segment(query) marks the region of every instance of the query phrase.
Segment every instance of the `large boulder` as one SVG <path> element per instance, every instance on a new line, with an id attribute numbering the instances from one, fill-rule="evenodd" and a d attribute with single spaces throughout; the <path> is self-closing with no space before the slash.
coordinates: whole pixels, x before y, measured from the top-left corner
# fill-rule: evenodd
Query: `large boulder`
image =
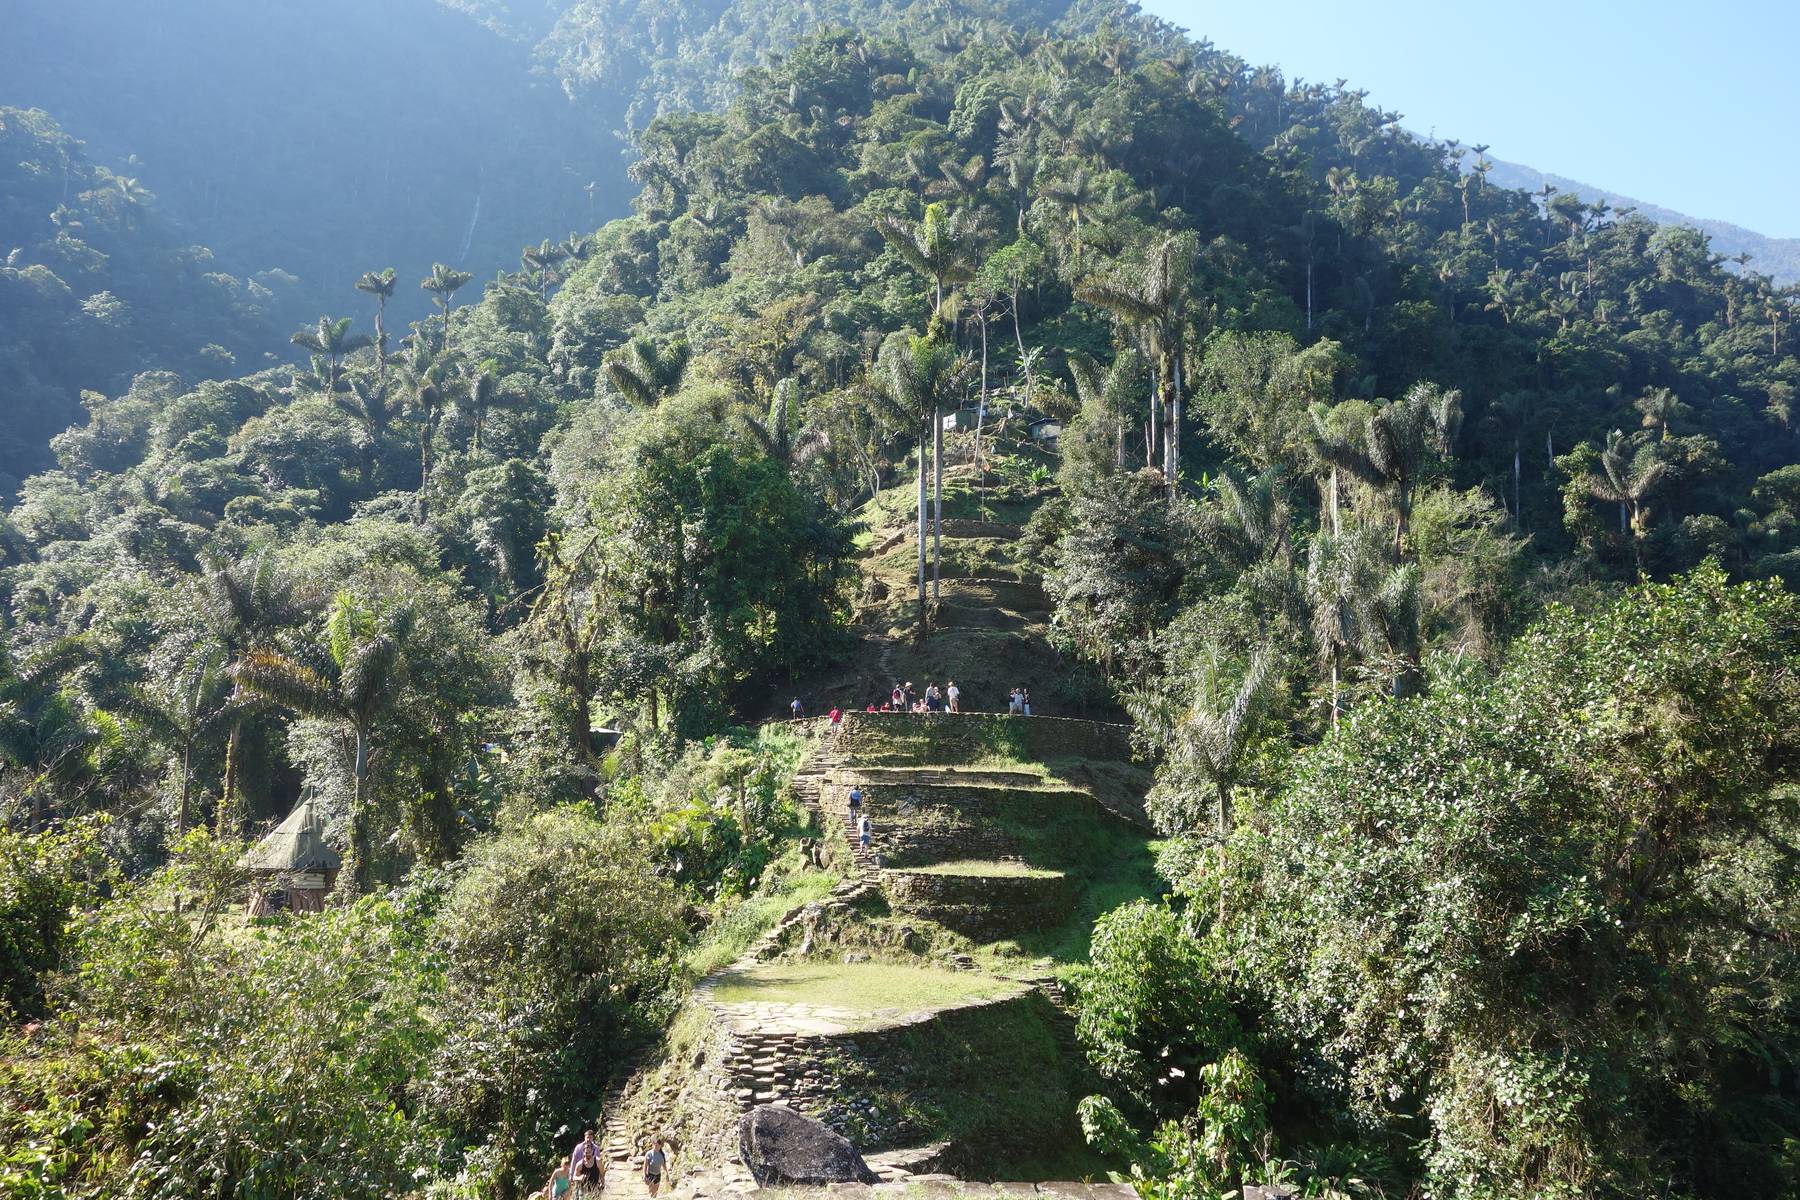
<path id="1" fill-rule="evenodd" d="M 879 1183 L 879 1179 L 849 1141 L 823 1124 L 782 1105 L 760 1105 L 741 1116 L 738 1124 L 739 1156 L 759 1186 L 818 1185 L 840 1182 Z"/>

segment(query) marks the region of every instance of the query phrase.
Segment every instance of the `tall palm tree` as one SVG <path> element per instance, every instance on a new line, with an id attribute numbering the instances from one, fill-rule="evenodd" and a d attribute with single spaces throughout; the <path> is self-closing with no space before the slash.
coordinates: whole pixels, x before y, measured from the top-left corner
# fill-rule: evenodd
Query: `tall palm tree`
<path id="1" fill-rule="evenodd" d="M 212 637 L 227 651 L 226 673 L 235 676 L 236 668 L 255 647 L 271 640 L 276 631 L 296 623 L 303 615 L 290 578 L 279 570 L 273 553 L 266 549 L 235 561 L 219 558 L 206 559 L 196 587 L 195 604 Z M 226 746 L 225 769 L 215 827 L 221 837 L 241 836 L 248 827 L 241 782 L 243 722 L 249 711 L 246 694 L 233 695 L 235 707 Z"/>
<path id="2" fill-rule="evenodd" d="M 375 486 L 376 469 L 398 409 L 393 387 L 385 378 L 379 381 L 362 375 L 347 376 L 345 388 L 330 395 L 333 404 L 357 423 L 364 432 L 366 440 L 362 473 L 364 489 L 372 492 Z"/>
<path id="3" fill-rule="evenodd" d="M 525 248 L 521 254 L 522 263 L 528 272 L 534 274 L 539 298 L 546 299 L 548 287 L 558 266 L 570 257 L 570 250 L 562 244 L 544 238 L 538 246 Z"/>
<path id="4" fill-rule="evenodd" d="M 1431 455 L 1448 456 L 1460 429 L 1462 413 L 1460 391 L 1419 382 L 1400 399 L 1378 407 L 1367 422 L 1363 457 L 1370 482 L 1390 492 L 1396 515 L 1394 561 L 1403 560 L 1414 491 L 1420 473 Z"/>
<path id="5" fill-rule="evenodd" d="M 917 226 L 888 214 L 878 214 L 875 225 L 888 244 L 914 270 L 931 282 L 934 288 L 931 333 L 940 333 L 946 285 L 964 282 L 974 277 L 978 259 L 973 237 L 960 213 L 948 214 L 942 204 L 926 205 L 923 221 Z"/>
<path id="6" fill-rule="evenodd" d="M 1141 270 L 1130 277 L 1087 281 L 1076 288 L 1076 297 L 1108 311 L 1139 333 L 1157 370 L 1156 390 L 1152 404 L 1152 422 L 1160 415 L 1163 425 L 1163 471 L 1172 497 L 1177 493 L 1180 465 L 1179 433 L 1182 414 L 1182 348 L 1193 300 L 1191 288 L 1192 268 L 1197 249 L 1190 234 L 1173 234 L 1161 240 Z"/>
<path id="7" fill-rule="evenodd" d="M 428 492 L 431 476 L 436 429 L 446 403 L 451 364 L 450 360 L 435 356 L 423 338 L 412 340 L 412 351 L 407 373 L 405 403 L 420 423 L 420 481 L 415 500 L 415 521 L 423 525 L 427 515 Z"/>
<path id="8" fill-rule="evenodd" d="M 883 346 L 877 366 L 878 377 L 876 394 L 899 425 L 917 432 L 919 449 L 918 514 L 918 571 L 917 590 L 921 631 L 925 624 L 925 601 L 927 518 L 927 478 L 934 467 L 941 469 L 941 453 L 936 464 L 928 464 L 928 454 L 934 436 L 941 438 L 941 411 L 970 375 L 970 364 L 942 341 L 931 337 L 895 335 Z M 941 592 L 941 535 L 935 553 L 933 599 Z M 941 529 L 941 473 L 938 477 L 938 523 Z"/>
<path id="9" fill-rule="evenodd" d="M 471 421 L 473 429 L 470 453 L 477 456 L 481 451 L 484 430 L 489 412 L 499 408 L 523 408 L 527 397 L 502 388 L 497 361 L 488 360 L 466 378 L 462 394 L 458 400 L 458 406 L 465 411 Z"/>
<path id="10" fill-rule="evenodd" d="M 470 273 L 456 270 L 442 263 L 434 263 L 430 274 L 420 282 L 421 289 L 433 293 L 433 303 L 442 310 L 442 349 L 447 353 L 450 348 L 450 316 L 454 294 L 473 279 Z"/>
<path id="11" fill-rule="evenodd" d="M 233 671 L 239 686 L 299 715 L 336 723 L 352 741 L 352 805 L 349 817 L 349 857 L 353 892 L 366 891 L 369 881 L 370 840 L 368 779 L 376 725 L 398 695 L 404 669 L 404 647 L 414 620 L 412 609 L 401 607 L 378 616 L 345 591 L 337 596 L 327 619 L 325 644 L 297 657 L 270 650 L 254 651 Z"/>
<path id="12" fill-rule="evenodd" d="M 1068 363 L 1075 386 L 1083 421 L 1104 425 L 1113 443 L 1113 467 L 1118 470 L 1125 468 L 1124 433 L 1128 413 L 1132 405 L 1131 392 L 1138 382 L 1144 364 L 1135 350 L 1126 348 L 1114 357 L 1112 364 L 1103 371 L 1093 359 L 1078 351 L 1068 355 Z"/>
<path id="13" fill-rule="evenodd" d="M 1050 180 L 1041 186 L 1040 191 L 1047 198 L 1064 209 L 1072 222 L 1073 265 L 1079 270 L 1082 248 L 1082 218 L 1099 201 L 1101 193 L 1095 180 L 1088 168 L 1083 166 L 1075 169 L 1067 178 Z"/>
<path id="14" fill-rule="evenodd" d="M 1256 724 L 1274 691 L 1277 677 L 1272 656 L 1265 650 L 1257 650 L 1234 689 L 1224 675 L 1225 667 L 1215 655 L 1202 660 L 1175 696 L 1160 688 L 1127 700 L 1140 727 L 1164 732 L 1171 765 L 1178 777 L 1189 776 L 1211 788 L 1215 806 L 1215 836 L 1219 844 L 1221 869 L 1233 825 L 1232 790 L 1243 778 Z M 1222 916 L 1225 902 L 1222 870 L 1219 906 Z"/>
<path id="15" fill-rule="evenodd" d="M 1628 437 L 1619 429 L 1610 433 L 1600 456 L 1600 472 L 1589 472 L 1581 481 L 1584 490 L 1600 501 L 1618 503 L 1620 510 L 1621 533 L 1628 533 L 1632 541 L 1636 570 L 1640 580 L 1644 577 L 1642 542 L 1648 531 L 1648 500 L 1674 473 L 1673 465 L 1657 457 L 1650 447 L 1639 446 L 1634 438 Z"/>
<path id="16" fill-rule="evenodd" d="M 1512 472 L 1513 496 L 1512 513 L 1515 530 L 1522 529 L 1522 504 L 1521 493 L 1522 459 L 1521 449 L 1524 430 L 1533 410 L 1535 394 L 1527 391 L 1510 391 L 1498 397 L 1491 409 L 1491 416 L 1510 437 L 1512 445 Z"/>
<path id="17" fill-rule="evenodd" d="M 1420 588 L 1423 574 L 1418 563 L 1395 564 L 1376 577 L 1374 585 L 1362 591 L 1357 618 L 1365 658 L 1384 659 L 1390 664 L 1392 697 L 1399 699 L 1418 693 L 1424 683 L 1419 661 L 1422 645 Z"/>
<path id="18" fill-rule="evenodd" d="M 397 275 L 394 268 L 390 267 L 377 271 L 365 272 L 355 283 L 356 289 L 375 298 L 377 303 L 375 322 L 376 335 L 374 344 L 377 352 L 376 359 L 378 378 L 385 375 L 388 340 L 385 328 L 385 306 L 394 295 L 397 284 Z"/>
<path id="19" fill-rule="evenodd" d="M 1692 407 L 1680 400 L 1674 390 L 1664 387 L 1653 387 L 1632 404 L 1641 415 L 1643 428 L 1660 430 L 1660 440 L 1668 440 L 1670 422 L 1681 420 L 1692 414 Z"/>
<path id="20" fill-rule="evenodd" d="M 1343 535 L 1323 528 L 1315 535 L 1309 547 L 1305 584 L 1313 643 L 1318 660 L 1328 673 L 1330 690 L 1330 721 L 1335 727 L 1343 710 L 1342 693 L 1342 671 L 1359 644 L 1357 614 L 1368 586 L 1368 572 L 1364 569 L 1365 555 L 1359 554 L 1358 533 Z"/>
<path id="21" fill-rule="evenodd" d="M 154 680 L 149 686 L 134 686 L 114 699 L 112 706 L 174 752 L 179 762 L 180 781 L 176 833 L 184 836 L 190 825 L 195 750 L 202 742 L 239 721 L 245 705 L 232 699 L 226 647 L 209 637 L 174 639 L 176 644 L 163 647 Z"/>
<path id="22" fill-rule="evenodd" d="M 315 327 L 298 331 L 292 335 L 290 342 L 325 360 L 327 391 L 336 391 L 342 382 L 341 366 L 345 357 L 357 350 L 366 348 L 373 344 L 368 336 L 348 333 L 353 320 L 348 317 L 334 319 L 323 315 Z"/>

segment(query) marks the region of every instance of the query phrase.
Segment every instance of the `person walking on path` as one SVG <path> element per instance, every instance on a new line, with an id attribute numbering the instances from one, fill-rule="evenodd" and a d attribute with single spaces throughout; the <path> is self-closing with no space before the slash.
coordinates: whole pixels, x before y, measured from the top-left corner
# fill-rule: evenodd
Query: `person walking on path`
<path id="1" fill-rule="evenodd" d="M 856 827 L 861 811 L 863 796 L 859 786 L 853 783 L 849 790 L 847 800 L 849 816 L 852 827 Z"/>
<path id="2" fill-rule="evenodd" d="M 1031 715 L 1031 703 L 1028 689 L 1022 688 L 1020 692 L 1020 699 L 1022 715 L 1029 717 Z"/>
<path id="3" fill-rule="evenodd" d="M 948 702 L 948 711 L 952 713 L 960 713 L 960 690 L 952 679 L 947 685 L 945 694 Z"/>
<path id="4" fill-rule="evenodd" d="M 829 715 L 830 729 L 833 734 L 840 732 L 843 715 L 842 711 L 838 708 L 834 706 L 830 711 Z"/>
<path id="5" fill-rule="evenodd" d="M 653 1140 L 644 1160 L 643 1171 L 643 1178 L 650 1197 L 656 1197 L 668 1168 L 668 1163 L 664 1140 L 659 1137 Z"/>
<path id="6" fill-rule="evenodd" d="M 558 1163 L 542 1193 L 545 1200 L 564 1200 L 573 1186 L 569 1170 L 569 1159 Z"/>
<path id="7" fill-rule="evenodd" d="M 595 1142 L 593 1129 L 588 1129 L 569 1158 L 569 1171 L 578 1200 L 588 1200 L 593 1197 L 598 1197 L 603 1186 L 607 1160 L 599 1145 Z"/>
<path id="8" fill-rule="evenodd" d="M 803 709 L 802 702 L 796 697 L 790 702 L 790 709 L 793 720 L 797 721 L 801 719 L 803 715 Z"/>
<path id="9" fill-rule="evenodd" d="M 859 820 L 857 824 L 858 835 L 860 848 L 866 853 L 870 851 L 872 842 L 872 823 L 865 813 Z"/>
<path id="10" fill-rule="evenodd" d="M 893 687 L 891 695 L 891 703 L 895 711 L 903 711 L 903 706 L 905 702 L 905 694 L 900 683 L 896 682 Z"/>
<path id="11" fill-rule="evenodd" d="M 904 686 L 904 693 L 905 706 L 907 711 L 917 711 L 915 694 L 913 684 L 909 680 Z"/>
<path id="12" fill-rule="evenodd" d="M 1022 711 L 1022 703 L 1020 689 L 1015 686 L 1009 693 L 1007 715 L 1019 715 Z"/>

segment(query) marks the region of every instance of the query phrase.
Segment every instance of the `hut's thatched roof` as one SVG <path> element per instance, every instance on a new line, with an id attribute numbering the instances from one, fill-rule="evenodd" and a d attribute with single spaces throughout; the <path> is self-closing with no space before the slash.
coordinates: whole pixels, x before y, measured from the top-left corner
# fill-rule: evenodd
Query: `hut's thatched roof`
<path id="1" fill-rule="evenodd" d="M 341 867 L 341 857 L 327 845 L 323 836 L 324 821 L 317 811 L 313 799 L 307 798 L 293 812 L 244 856 L 242 865 L 252 870 L 269 871 L 310 871 L 335 870 Z"/>

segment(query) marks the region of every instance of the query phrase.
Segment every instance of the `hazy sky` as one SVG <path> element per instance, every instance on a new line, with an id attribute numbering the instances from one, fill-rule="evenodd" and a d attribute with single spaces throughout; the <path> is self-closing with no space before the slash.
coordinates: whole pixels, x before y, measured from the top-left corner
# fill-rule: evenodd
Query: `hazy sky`
<path id="1" fill-rule="evenodd" d="M 1418 133 L 1491 144 L 1491 155 L 1705 218 L 1725 219 L 1771 236 L 1800 237 L 1800 3 L 1795 0 L 1655 0 L 1604 4 L 1589 0 L 1520 0 L 1480 5 L 1429 0 L 1391 0 L 1378 6 L 1338 0 L 1141 0 L 1146 9 L 1258 65 L 1277 64 L 1288 77 L 1328 82 L 1344 77 Z"/>

